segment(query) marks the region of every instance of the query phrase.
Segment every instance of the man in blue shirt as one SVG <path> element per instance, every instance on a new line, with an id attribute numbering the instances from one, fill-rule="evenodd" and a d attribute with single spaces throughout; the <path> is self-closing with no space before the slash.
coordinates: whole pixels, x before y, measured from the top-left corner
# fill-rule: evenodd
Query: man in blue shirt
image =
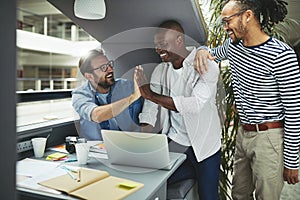
<path id="1" fill-rule="evenodd" d="M 80 126 L 78 132 L 80 137 L 84 137 L 88 140 L 102 140 L 101 129 L 132 131 L 139 131 L 140 129 L 138 117 L 142 107 L 143 102 L 138 89 L 135 89 L 135 85 L 130 81 L 123 79 L 114 79 L 113 62 L 108 60 L 103 50 L 93 49 L 86 56 L 81 58 L 79 62 L 79 68 L 81 73 L 87 80 L 84 84 L 77 88 L 72 93 L 72 104 L 75 110 L 80 115 Z"/>

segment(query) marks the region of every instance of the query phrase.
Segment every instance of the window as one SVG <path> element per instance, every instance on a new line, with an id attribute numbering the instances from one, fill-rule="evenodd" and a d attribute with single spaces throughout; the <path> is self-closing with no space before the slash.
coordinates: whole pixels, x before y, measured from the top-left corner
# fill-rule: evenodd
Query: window
<path id="1" fill-rule="evenodd" d="M 98 47 L 101 44 L 92 37 L 81 28 L 74 24 L 73 22 L 45 0 L 17 0 L 17 66 L 16 89 L 18 99 L 17 110 L 17 128 L 18 130 L 39 125 L 43 126 L 46 124 L 58 122 L 62 120 L 70 120 L 74 119 L 74 114 L 71 105 L 71 90 L 78 86 L 76 77 L 78 72 L 77 67 L 78 61 L 81 56 L 90 49 Z"/>

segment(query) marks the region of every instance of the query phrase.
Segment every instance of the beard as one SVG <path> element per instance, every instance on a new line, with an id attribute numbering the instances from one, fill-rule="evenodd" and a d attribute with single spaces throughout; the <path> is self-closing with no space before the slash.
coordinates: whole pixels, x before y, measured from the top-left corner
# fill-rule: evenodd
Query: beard
<path id="1" fill-rule="evenodd" d="M 104 89 L 107 89 L 111 87 L 114 83 L 114 79 L 113 77 L 110 81 L 107 80 L 103 81 L 99 81 L 97 85 L 99 86 L 97 87 L 100 87 Z"/>
<path id="2" fill-rule="evenodd" d="M 233 31 L 234 37 L 232 40 L 232 44 L 234 45 L 238 45 L 241 40 L 241 39 L 237 37 L 235 33 Z"/>
<path id="3" fill-rule="evenodd" d="M 242 36 L 246 34 L 247 32 L 247 27 L 243 25 L 241 21 L 239 23 L 239 29 L 236 31 L 232 30 L 234 37 L 232 40 L 232 44 L 234 45 L 238 45 L 242 39 L 242 37 L 238 37 L 236 33 L 238 33 L 238 35 Z"/>
<path id="4" fill-rule="evenodd" d="M 94 80 L 97 80 L 98 78 L 98 82 L 96 83 L 98 87 L 105 89 L 109 89 L 114 83 L 115 81 L 113 75 L 113 73 L 111 73 L 112 75 L 113 76 L 109 78 L 105 77 L 101 79 L 102 78 L 96 77 L 98 76 L 94 74 Z"/>
<path id="5" fill-rule="evenodd" d="M 175 64 L 178 60 L 180 57 L 179 55 L 174 52 L 164 51 L 165 56 L 161 57 L 161 60 L 164 62 L 170 62 L 174 65 L 172 66 L 175 66 Z"/>

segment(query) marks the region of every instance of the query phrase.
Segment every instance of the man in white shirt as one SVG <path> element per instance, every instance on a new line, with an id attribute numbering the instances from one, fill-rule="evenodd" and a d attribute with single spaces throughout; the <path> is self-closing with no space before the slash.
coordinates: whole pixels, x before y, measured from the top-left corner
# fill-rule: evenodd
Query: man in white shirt
<path id="1" fill-rule="evenodd" d="M 208 61 L 211 66 L 206 74 L 200 75 L 194 70 L 193 63 L 196 51 L 196 47 L 186 48 L 183 27 L 176 21 L 170 20 L 162 23 L 155 34 L 154 41 L 156 47 L 156 51 L 160 56 L 163 62 L 158 65 L 154 70 L 149 84 L 141 66 L 136 66 L 136 80 L 140 87 L 140 91 L 145 100 L 142 113 L 139 115 L 140 123 L 148 124 L 154 127 L 157 121 L 162 127 L 162 133 L 167 135 L 171 142 L 182 148 L 187 156 L 186 160 L 176 172 L 169 178 L 168 183 L 172 183 L 189 178 L 195 178 L 198 182 L 198 187 L 199 199 L 212 200 L 219 199 L 218 194 L 219 172 L 220 168 L 221 146 L 221 129 L 215 99 L 219 74 L 219 69 L 217 64 L 212 61 Z"/>

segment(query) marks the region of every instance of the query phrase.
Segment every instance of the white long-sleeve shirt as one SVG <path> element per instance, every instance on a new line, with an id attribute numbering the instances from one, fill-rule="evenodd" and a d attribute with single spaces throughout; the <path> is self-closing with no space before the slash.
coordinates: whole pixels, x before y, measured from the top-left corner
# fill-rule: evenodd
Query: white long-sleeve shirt
<path id="1" fill-rule="evenodd" d="M 162 108 L 158 105 L 148 100 L 145 100 L 142 113 L 139 115 L 140 123 L 147 123 L 154 126 L 157 120 L 160 120 L 159 124 L 163 127 L 162 132 L 174 141 L 184 146 L 192 146 L 196 155 L 198 162 L 202 161 L 217 152 L 221 146 L 221 127 L 215 100 L 219 75 L 219 69 L 217 64 L 210 60 L 208 70 L 205 74 L 201 75 L 194 70 L 193 61 L 197 50 L 193 47 L 191 52 L 183 62 L 183 67 L 179 69 L 174 69 L 171 63 L 160 63 L 154 70 L 151 77 L 150 86 L 153 92 L 171 97 L 178 112 L 173 111 Z"/>

